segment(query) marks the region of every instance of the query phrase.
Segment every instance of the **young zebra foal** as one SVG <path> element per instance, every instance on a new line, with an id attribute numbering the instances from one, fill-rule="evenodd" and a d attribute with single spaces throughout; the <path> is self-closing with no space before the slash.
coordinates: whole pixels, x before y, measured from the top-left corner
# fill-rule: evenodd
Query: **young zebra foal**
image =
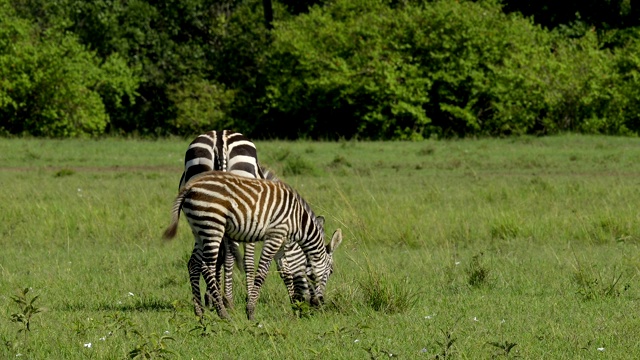
<path id="1" fill-rule="evenodd" d="M 271 262 L 276 255 L 281 256 L 286 244 L 296 242 L 305 254 L 307 260 L 309 281 L 313 289 L 311 303 L 322 303 L 327 282 L 333 270 L 333 253 L 343 239 L 340 228 L 335 231 L 329 244 L 324 244 L 324 217 L 316 217 L 308 203 L 291 187 L 281 182 L 246 178 L 222 172 L 212 171 L 203 174 L 185 186 L 177 196 L 172 211 L 172 220 L 164 235 L 167 240 L 176 236 L 180 210 L 184 212 L 192 230 L 203 251 L 202 258 L 202 268 L 207 287 L 213 296 L 214 305 L 219 316 L 224 319 L 229 318 L 223 303 L 221 293 L 216 280 L 216 263 L 223 237 L 226 236 L 235 241 L 252 243 L 259 241 L 264 242 L 254 282 L 249 292 L 246 309 L 247 317 L 253 321 L 256 303 Z"/>

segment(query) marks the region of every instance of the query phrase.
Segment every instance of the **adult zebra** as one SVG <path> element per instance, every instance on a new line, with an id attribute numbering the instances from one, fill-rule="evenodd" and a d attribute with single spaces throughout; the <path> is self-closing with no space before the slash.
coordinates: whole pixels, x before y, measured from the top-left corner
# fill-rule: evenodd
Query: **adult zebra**
<path id="1" fill-rule="evenodd" d="M 246 178 L 223 172 L 213 171 L 203 174 L 186 185 L 177 196 L 172 209 L 172 220 L 164 234 L 165 239 L 175 238 L 181 209 L 183 211 L 198 242 L 202 244 L 203 258 L 202 270 L 208 289 L 212 294 L 214 305 L 219 316 L 224 319 L 229 318 L 225 308 L 216 278 L 216 264 L 220 247 L 224 236 L 237 241 L 252 243 L 259 241 L 264 241 L 258 267 L 253 286 L 249 292 L 246 310 L 248 319 L 253 320 L 255 308 L 261 287 L 265 279 L 271 262 L 277 254 L 282 254 L 284 244 L 294 242 L 298 244 L 304 253 L 307 260 L 309 279 L 314 287 L 315 303 L 322 303 L 327 281 L 333 270 L 333 253 L 343 239 L 340 228 L 335 231 L 329 244 L 324 244 L 324 218 L 320 216 L 316 217 L 308 203 L 294 190 L 283 182 Z"/>
<path id="2" fill-rule="evenodd" d="M 205 172 L 213 170 L 226 171 L 241 176 L 279 181 L 271 171 L 262 168 L 258 163 L 257 152 L 254 144 L 242 134 L 228 130 L 221 131 L 211 131 L 196 137 L 190 144 L 185 154 L 185 168 L 180 181 L 180 189 L 193 178 Z M 309 297 L 309 290 L 305 275 L 306 260 L 302 251 L 296 244 L 289 244 L 285 250 L 285 257 L 279 256 L 277 259 L 278 269 L 287 289 L 292 302 L 303 300 Z M 232 277 L 234 260 L 240 257 L 237 241 L 224 241 L 222 251 L 224 255 L 219 257 L 216 274 L 217 281 L 221 283 L 221 262 L 224 261 L 225 285 L 225 293 L 224 300 L 227 306 L 233 306 L 233 284 Z M 188 263 L 189 276 L 194 300 L 194 310 L 197 315 L 202 315 L 200 287 L 200 282 L 202 258 L 202 249 L 197 240 Z M 245 245 L 244 268 L 247 279 L 247 286 L 248 294 L 253 283 L 254 255 L 254 244 L 250 243 Z M 211 302 L 210 294 L 205 294 L 205 302 L 208 306 Z"/>

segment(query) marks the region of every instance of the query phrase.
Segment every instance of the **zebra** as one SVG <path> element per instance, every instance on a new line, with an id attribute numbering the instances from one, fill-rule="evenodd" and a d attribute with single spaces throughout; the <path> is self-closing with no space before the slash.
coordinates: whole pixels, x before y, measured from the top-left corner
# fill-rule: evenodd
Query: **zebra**
<path id="1" fill-rule="evenodd" d="M 185 154 L 185 168 L 180 180 L 180 189 L 190 180 L 207 171 L 214 170 L 227 171 L 242 176 L 253 178 L 261 178 L 278 181 L 277 177 L 270 171 L 260 166 L 257 159 L 257 152 L 254 144 L 242 134 L 228 130 L 212 131 L 197 136 L 190 144 Z M 311 298 L 305 275 L 306 260 L 302 251 L 296 244 L 290 244 L 285 250 L 285 257 L 277 258 L 278 269 L 284 282 L 292 302 L 301 301 Z M 219 258 L 217 265 L 216 278 L 221 283 L 221 268 L 224 261 L 225 277 L 225 292 L 224 301 L 227 307 L 233 307 L 233 284 L 232 277 L 234 260 L 240 258 L 238 243 L 234 241 L 223 241 L 222 254 Z M 199 317 L 202 313 L 202 309 L 195 300 L 201 298 L 199 285 L 201 273 L 202 253 L 200 244 L 196 242 L 188 263 L 189 276 L 194 300 L 194 311 Z M 244 269 L 247 277 L 247 289 L 249 293 L 253 281 L 254 257 L 254 243 L 245 243 Z M 210 294 L 205 294 L 205 303 L 208 307 L 212 300 Z"/>
<path id="2" fill-rule="evenodd" d="M 201 244 L 203 252 L 202 269 L 208 290 L 212 293 L 214 305 L 219 316 L 224 319 L 229 319 L 215 277 L 215 266 L 224 235 L 236 241 L 253 243 L 259 241 L 264 242 L 255 279 L 248 295 L 246 313 L 249 320 L 254 320 L 255 308 L 261 287 L 265 279 L 271 262 L 277 254 L 282 254 L 285 244 L 294 242 L 298 244 L 304 253 L 307 261 L 307 273 L 314 290 L 312 303 L 320 304 L 324 303 L 324 293 L 328 279 L 333 271 L 333 253 L 343 240 L 340 228 L 335 231 L 329 244 L 324 244 L 324 218 L 320 216 L 316 217 L 308 203 L 292 188 L 283 182 L 246 178 L 225 172 L 214 171 L 203 174 L 183 187 L 176 198 L 172 210 L 172 219 L 164 234 L 165 239 L 175 238 L 181 209 L 183 211 L 196 238 L 196 242 Z"/>

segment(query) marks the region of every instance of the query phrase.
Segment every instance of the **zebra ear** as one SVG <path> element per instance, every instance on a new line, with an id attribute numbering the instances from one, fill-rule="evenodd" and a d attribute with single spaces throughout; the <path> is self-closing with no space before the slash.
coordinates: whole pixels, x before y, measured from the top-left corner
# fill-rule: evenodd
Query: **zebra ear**
<path id="1" fill-rule="evenodd" d="M 324 228 L 324 224 L 325 218 L 322 216 L 317 216 L 316 218 L 316 222 L 320 227 Z"/>
<path id="2" fill-rule="evenodd" d="M 330 244 L 327 247 L 327 252 L 332 253 L 333 253 L 338 246 L 339 246 L 343 239 L 341 229 L 337 229 L 334 233 L 331 240 Z"/>

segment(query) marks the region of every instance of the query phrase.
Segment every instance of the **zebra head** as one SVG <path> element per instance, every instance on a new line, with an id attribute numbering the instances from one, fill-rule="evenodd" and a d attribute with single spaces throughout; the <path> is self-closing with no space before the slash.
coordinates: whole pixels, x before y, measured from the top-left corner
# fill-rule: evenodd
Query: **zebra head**
<path id="1" fill-rule="evenodd" d="M 312 279 L 315 278 L 315 290 L 311 298 L 311 304 L 317 306 L 324 303 L 324 294 L 328 279 L 334 270 L 333 255 L 334 251 L 340 244 L 342 240 L 342 234 L 341 229 L 337 229 L 333 234 L 330 243 L 325 245 L 325 257 L 321 264 L 322 266 L 318 273 L 312 275 Z M 321 231 L 321 234 L 324 234 L 324 218 L 321 216 L 316 217 L 316 222 Z"/>

